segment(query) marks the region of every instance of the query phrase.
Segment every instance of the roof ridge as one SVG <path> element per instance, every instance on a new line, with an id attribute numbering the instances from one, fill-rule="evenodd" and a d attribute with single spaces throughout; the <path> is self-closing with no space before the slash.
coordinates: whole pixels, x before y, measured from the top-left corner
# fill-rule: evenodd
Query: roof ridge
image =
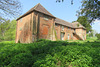
<path id="1" fill-rule="evenodd" d="M 71 23 L 62 19 L 58 18 L 59 19 L 69 23 Z M 56 16 L 56 18 L 57 18 L 57 17 Z"/>
<path id="2" fill-rule="evenodd" d="M 73 25 L 71 23 L 61 19 L 56 17 L 56 23 L 60 24 L 73 28 Z"/>
<path id="3" fill-rule="evenodd" d="M 37 6 L 41 3 L 39 3 L 32 8 L 36 9 L 37 7 Z"/>
<path id="4" fill-rule="evenodd" d="M 72 25 L 77 26 L 78 23 L 83 29 L 84 27 L 86 29 L 82 24 L 77 21 L 73 23 L 72 24 Z M 80 27 L 76 27 L 79 28 L 80 28 Z"/>
<path id="5" fill-rule="evenodd" d="M 43 7 L 46 11 L 52 15 L 50 12 L 39 3 L 39 5 Z M 45 12 L 44 11 L 44 13 L 45 13 Z"/>
<path id="6" fill-rule="evenodd" d="M 47 9 L 45 9 L 45 7 L 43 7 L 39 2 L 37 5 L 34 6 L 33 8 L 30 9 L 30 10 L 25 13 L 26 13 L 19 17 L 19 18 L 17 18 L 16 20 L 20 19 L 21 18 L 24 16 L 32 12 L 32 11 L 37 11 L 55 18 L 55 16 L 53 16 Z M 43 10 L 41 11 L 41 9 Z M 43 9 L 42 8 L 43 8 Z"/>

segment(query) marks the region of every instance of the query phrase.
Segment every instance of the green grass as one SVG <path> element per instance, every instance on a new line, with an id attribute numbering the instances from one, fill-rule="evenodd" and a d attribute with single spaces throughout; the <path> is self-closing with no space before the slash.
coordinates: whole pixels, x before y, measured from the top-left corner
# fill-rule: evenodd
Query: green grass
<path id="1" fill-rule="evenodd" d="M 94 39 L 94 41 L 87 40 L 85 41 L 78 41 L 74 42 L 62 41 L 56 41 L 44 40 L 40 40 L 37 42 L 28 44 L 14 43 L 14 41 L 5 41 L 0 43 L 0 67 L 29 67 L 72 67 L 70 66 L 75 67 L 100 67 L 100 42 L 93 42 L 97 40 L 95 39 Z"/>
<path id="2" fill-rule="evenodd" d="M 97 37 L 89 37 L 85 40 L 90 41 L 96 41 L 97 39 Z"/>
<path id="3" fill-rule="evenodd" d="M 100 40 L 97 40 L 97 37 L 87 37 L 87 39 L 83 41 L 81 40 L 66 40 L 69 42 L 78 42 L 82 43 L 87 42 L 96 42 L 94 41 L 100 42 Z"/>

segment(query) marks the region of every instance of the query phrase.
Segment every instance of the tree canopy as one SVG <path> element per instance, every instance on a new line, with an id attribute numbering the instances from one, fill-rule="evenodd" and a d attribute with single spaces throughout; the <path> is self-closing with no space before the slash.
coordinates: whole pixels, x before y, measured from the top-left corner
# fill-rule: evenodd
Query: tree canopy
<path id="1" fill-rule="evenodd" d="M 79 16 L 81 17 L 78 17 L 77 21 L 81 24 L 87 29 L 87 33 L 92 31 L 92 28 L 89 22 L 88 23 L 88 18 L 84 16 Z"/>
<path id="2" fill-rule="evenodd" d="M 0 0 L 0 21 L 3 20 L 1 18 L 9 18 L 6 16 L 17 18 L 15 17 L 19 16 L 20 13 L 21 15 L 21 7 L 22 7 L 20 2 L 18 1 L 20 0 Z"/>
<path id="3" fill-rule="evenodd" d="M 13 21 L 7 20 L 5 20 L 1 23 L 0 21 L 0 41 L 7 40 L 14 40 L 15 39 L 16 27 L 16 22 L 17 24 L 16 20 L 11 20 Z"/>
<path id="4" fill-rule="evenodd" d="M 82 0 L 81 4 L 82 3 L 80 10 L 77 11 L 79 17 L 80 16 L 85 16 L 89 18 L 88 21 L 89 19 L 89 23 L 94 23 L 92 21 L 96 20 L 96 19 L 100 20 L 100 0 Z M 63 2 L 65 0 L 56 0 L 56 2 Z M 73 0 L 71 0 L 71 4 L 73 4 Z"/>
<path id="5" fill-rule="evenodd" d="M 64 0 L 56 0 L 56 2 L 64 2 Z M 71 4 L 73 5 L 73 0 L 71 0 Z"/>
<path id="6" fill-rule="evenodd" d="M 78 14 L 81 16 L 85 16 L 89 18 L 89 22 L 92 23 L 94 23 L 91 21 L 94 21 L 96 19 L 100 20 L 100 0 L 82 0 L 82 4 L 80 10 L 79 9 Z"/>

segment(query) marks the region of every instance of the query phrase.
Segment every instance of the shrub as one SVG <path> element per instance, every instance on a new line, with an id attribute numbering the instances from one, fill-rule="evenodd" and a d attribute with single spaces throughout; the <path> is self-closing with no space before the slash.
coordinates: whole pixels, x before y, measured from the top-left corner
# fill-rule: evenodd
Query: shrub
<path id="1" fill-rule="evenodd" d="M 7 66 L 12 67 L 31 67 L 32 64 L 34 59 L 33 58 L 32 54 L 28 53 L 21 53 L 17 55 L 16 55 L 12 58 L 11 63 Z"/>
<path id="2" fill-rule="evenodd" d="M 100 33 L 98 34 L 96 34 L 96 35 L 99 41 L 100 39 Z"/>
<path id="3" fill-rule="evenodd" d="M 4 43 L 0 43 L 0 67 L 99 67 L 100 65 L 100 61 L 99 63 L 100 57 L 100 44 L 96 42 L 86 42 L 82 43 L 76 42 L 57 41 L 44 40 L 42 39 L 37 42 L 32 43 L 28 44 L 24 44 L 18 43 L 16 44 L 12 42 L 10 43 L 11 42 Z M 1 46 L 2 45 L 4 46 Z"/>

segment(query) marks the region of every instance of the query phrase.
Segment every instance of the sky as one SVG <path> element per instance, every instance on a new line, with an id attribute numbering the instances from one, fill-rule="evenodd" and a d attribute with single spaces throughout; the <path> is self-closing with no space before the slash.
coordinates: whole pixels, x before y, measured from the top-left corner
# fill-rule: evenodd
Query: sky
<path id="1" fill-rule="evenodd" d="M 56 0 L 20 0 L 20 1 L 22 4 L 22 15 L 25 13 L 37 4 L 39 3 L 45 8 L 53 15 L 56 17 L 57 17 L 64 20 L 68 22 L 76 21 L 78 17 L 76 15 L 77 13 L 75 12 L 79 10 L 79 7 L 81 7 L 81 0 L 73 0 L 73 5 L 71 5 L 71 0 L 64 0 L 64 2 L 58 3 L 57 4 Z M 98 32 L 99 34 L 100 32 L 100 20 L 96 20 L 94 23 L 93 25 L 92 23 L 92 28 Z"/>

